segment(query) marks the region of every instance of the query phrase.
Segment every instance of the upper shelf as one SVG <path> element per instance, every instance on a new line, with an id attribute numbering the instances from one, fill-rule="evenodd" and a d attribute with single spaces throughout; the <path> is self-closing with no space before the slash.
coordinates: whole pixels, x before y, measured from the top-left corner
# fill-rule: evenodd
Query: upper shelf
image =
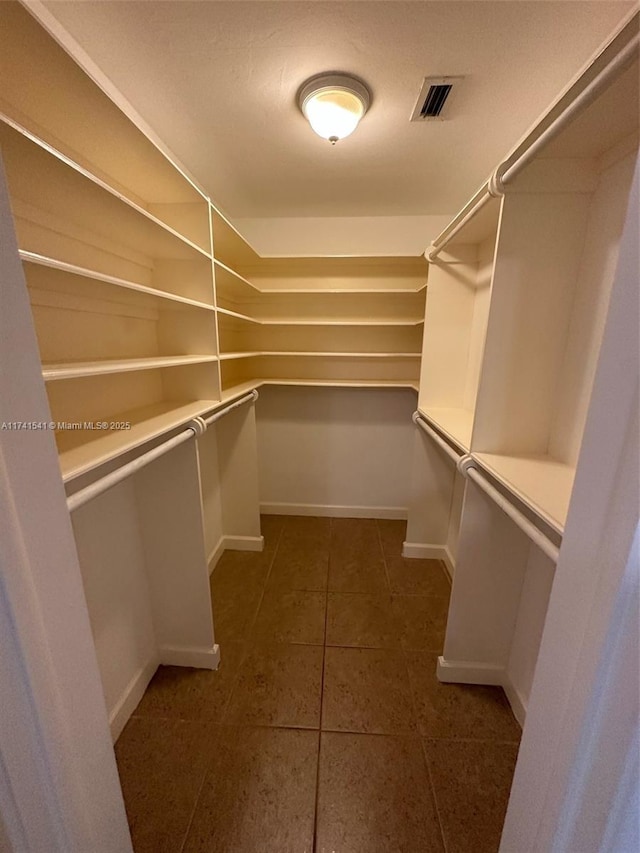
<path id="1" fill-rule="evenodd" d="M 211 208 L 214 251 L 215 258 L 229 269 L 237 271 L 241 276 L 246 267 L 250 268 L 260 261 L 260 257 L 223 214 L 214 207 Z"/>
<path id="2" fill-rule="evenodd" d="M 120 359 L 109 359 L 87 362 L 42 363 L 42 374 L 45 381 L 71 379 L 116 373 L 155 369 L 213 362 L 218 360 L 218 356 L 203 354 L 201 355 L 193 355 L 161 356 L 142 358 Z"/>
<path id="3" fill-rule="evenodd" d="M 371 318 L 337 319 L 329 317 L 320 317 L 312 319 L 303 318 L 297 319 L 287 318 L 261 319 L 224 308 L 217 308 L 218 313 L 221 317 L 262 326 L 282 326 L 287 327 L 292 326 L 297 327 L 301 326 L 320 327 L 330 326 L 347 327 L 416 327 L 424 324 L 424 319 Z"/>
<path id="4" fill-rule="evenodd" d="M 140 205 L 203 204 L 205 197 L 179 167 L 146 135 L 131 120 L 29 13 L 21 4 L 4 2 L 0 6 L 0 78 L 2 82 L 1 110 L 70 158 Z"/>
<path id="5" fill-rule="evenodd" d="M 152 305 L 161 310 L 186 310 L 194 308 L 211 312 L 216 311 L 212 305 L 165 291 L 122 279 L 27 251 L 21 250 L 20 257 L 26 266 L 28 283 L 35 287 L 73 295 L 80 293 L 85 296 L 90 295 L 109 301 L 126 304 Z"/>
<path id="6" fill-rule="evenodd" d="M 416 293 L 426 287 L 427 269 L 423 257 L 309 257 L 305 258 L 257 258 L 253 265 L 244 267 L 243 273 L 264 293 L 283 294 L 327 293 Z"/>
<path id="7" fill-rule="evenodd" d="M 0 140 L 15 216 L 53 230 L 60 229 L 61 221 L 68 224 L 79 235 L 88 227 L 102 238 L 153 258 L 192 259 L 199 257 L 210 257 L 206 251 L 145 210 L 121 195 L 51 147 L 13 123 L 9 124 L 3 121 L 0 125 Z"/>

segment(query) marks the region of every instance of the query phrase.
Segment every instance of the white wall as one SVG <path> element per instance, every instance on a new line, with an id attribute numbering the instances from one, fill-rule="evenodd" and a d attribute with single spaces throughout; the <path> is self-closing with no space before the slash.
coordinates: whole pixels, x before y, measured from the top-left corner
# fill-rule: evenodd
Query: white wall
<path id="1" fill-rule="evenodd" d="M 152 673 L 157 664 L 157 648 L 152 617 L 145 560 L 139 528 L 138 513 L 133 480 L 129 479 L 73 512 L 72 520 L 92 630 L 109 718 L 112 723 L 133 682 Z"/>
<path id="2" fill-rule="evenodd" d="M 415 216 L 377 217 L 272 218 L 268 219 L 246 218 L 235 219 L 233 223 L 260 254 L 304 256 L 311 255 L 402 255 L 417 256 L 422 254 L 430 243 L 450 221 L 452 215 Z"/>
<path id="3" fill-rule="evenodd" d="M 556 567 L 541 550 L 532 545 L 530 549 L 511 646 L 511 650 L 507 667 L 507 675 L 512 689 L 516 691 L 519 703 L 527 709 L 547 610 Z"/>
<path id="4" fill-rule="evenodd" d="M 223 534 L 223 527 L 218 460 L 218 446 L 215 427 L 211 427 L 198 440 L 198 447 L 202 494 L 204 530 L 207 559 L 211 560 L 220 544 Z"/>
<path id="5" fill-rule="evenodd" d="M 408 389 L 335 389 L 319 387 L 301 388 L 263 386 L 256 407 L 261 511 L 355 516 L 406 517 L 408 504 L 415 428 L 410 418 L 416 407 L 416 393 Z"/>

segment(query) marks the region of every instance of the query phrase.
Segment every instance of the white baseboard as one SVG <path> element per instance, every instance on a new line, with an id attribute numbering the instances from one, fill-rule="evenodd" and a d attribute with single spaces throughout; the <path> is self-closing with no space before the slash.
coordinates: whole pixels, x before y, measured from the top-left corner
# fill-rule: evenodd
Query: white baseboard
<path id="1" fill-rule="evenodd" d="M 222 536 L 210 553 L 207 560 L 209 570 L 209 574 L 212 574 L 219 560 L 224 552 L 225 548 L 224 536 Z"/>
<path id="2" fill-rule="evenodd" d="M 471 661 L 450 661 L 439 655 L 437 666 L 437 676 L 439 681 L 447 683 L 459 683 L 493 685 L 503 686 L 505 678 L 505 671 L 503 666 Z"/>
<path id="3" fill-rule="evenodd" d="M 528 702 L 515 686 L 503 666 L 470 661 L 450 661 L 439 655 L 437 667 L 437 676 L 439 681 L 446 683 L 460 683 L 486 685 L 494 685 L 502 687 L 515 717 L 520 725 L 524 727 Z"/>
<path id="4" fill-rule="evenodd" d="M 406 520 L 408 515 L 408 509 L 404 507 L 383 507 L 303 504 L 275 503 L 261 503 L 260 512 L 267 515 L 287 515 L 333 517 L 368 518 L 387 519 L 397 519 Z"/>
<path id="5" fill-rule="evenodd" d="M 261 552 L 264 548 L 264 536 L 237 536 L 225 535 L 222 537 L 223 549 L 245 551 Z"/>
<path id="6" fill-rule="evenodd" d="M 435 559 L 441 560 L 445 565 L 449 578 L 452 579 L 455 569 L 455 562 L 449 550 L 446 546 L 440 545 L 421 543 L 403 542 L 402 556 L 406 558 Z"/>
<path id="7" fill-rule="evenodd" d="M 506 672 L 502 685 L 515 717 L 520 725 L 524 727 L 526 716 L 528 702 L 519 690 L 514 685 Z"/>
<path id="8" fill-rule="evenodd" d="M 154 657 L 135 674 L 127 685 L 120 698 L 113 709 L 109 714 L 109 724 L 113 744 L 117 740 L 129 719 L 142 698 L 147 687 L 158 667 L 160 660 Z"/>
<path id="9" fill-rule="evenodd" d="M 402 556 L 408 558 L 434 559 L 445 560 L 446 554 L 446 547 L 438 545 L 419 543 L 413 543 L 404 541 L 402 549 Z"/>
<path id="10" fill-rule="evenodd" d="M 450 579 L 452 582 L 455 571 L 455 560 L 452 555 L 448 547 L 444 547 L 444 555 L 442 558 L 448 573 Z"/>
<path id="11" fill-rule="evenodd" d="M 218 643 L 209 648 L 185 647 L 161 647 L 159 652 L 160 656 L 160 663 L 164 665 L 170 665 L 208 669 L 213 670 L 217 669 L 220 661 L 220 649 Z"/>

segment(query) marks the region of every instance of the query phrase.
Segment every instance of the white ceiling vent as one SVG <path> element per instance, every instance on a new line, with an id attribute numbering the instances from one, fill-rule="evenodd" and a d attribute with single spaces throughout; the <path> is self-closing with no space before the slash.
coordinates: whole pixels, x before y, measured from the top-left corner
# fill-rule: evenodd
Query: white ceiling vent
<path id="1" fill-rule="evenodd" d="M 424 121 L 444 120 L 447 116 L 442 114 L 453 89 L 457 87 L 464 77 L 458 76 L 448 77 L 429 77 L 425 78 L 410 120 L 413 122 Z"/>

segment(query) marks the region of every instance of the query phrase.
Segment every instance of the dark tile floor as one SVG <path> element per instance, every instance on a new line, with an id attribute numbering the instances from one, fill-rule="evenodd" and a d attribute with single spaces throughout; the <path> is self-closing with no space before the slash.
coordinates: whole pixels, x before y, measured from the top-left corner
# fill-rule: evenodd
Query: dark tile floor
<path id="1" fill-rule="evenodd" d="M 405 522 L 264 516 L 265 551 L 261 554 L 225 552 L 212 577 L 214 620 L 223 660 L 217 673 L 161 666 L 117 743 L 116 754 L 136 853 L 405 853 L 490 853 L 497 850 L 521 733 L 501 689 L 440 684 L 435 677 L 436 658 L 442 648 L 450 587 L 443 565 L 437 561 L 402 559 Z"/>

